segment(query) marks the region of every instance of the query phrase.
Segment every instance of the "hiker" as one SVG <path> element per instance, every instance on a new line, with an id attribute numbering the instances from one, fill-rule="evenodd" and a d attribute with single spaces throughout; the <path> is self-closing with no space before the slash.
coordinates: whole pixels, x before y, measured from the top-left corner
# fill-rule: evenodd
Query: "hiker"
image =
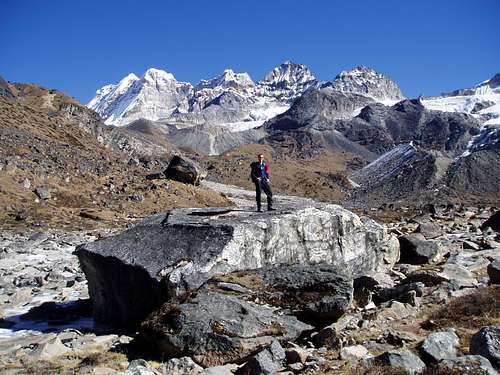
<path id="1" fill-rule="evenodd" d="M 267 197 L 267 201 L 268 211 L 272 211 L 276 210 L 272 206 L 273 201 L 272 198 L 272 192 L 270 184 L 269 171 L 269 165 L 265 163 L 264 159 L 264 155 L 260 154 L 258 157 L 258 161 L 252 163 L 250 167 L 251 167 L 251 172 L 250 176 L 252 181 L 255 185 L 256 192 L 257 212 L 262 212 L 261 205 L 261 191 L 264 191 Z"/>

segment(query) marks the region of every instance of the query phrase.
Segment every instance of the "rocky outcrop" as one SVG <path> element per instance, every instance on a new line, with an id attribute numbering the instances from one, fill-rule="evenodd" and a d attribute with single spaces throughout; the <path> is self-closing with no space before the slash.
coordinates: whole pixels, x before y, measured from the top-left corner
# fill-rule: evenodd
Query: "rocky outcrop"
<path id="1" fill-rule="evenodd" d="M 169 179 L 175 180 L 181 182 L 195 185 L 199 185 L 202 180 L 207 176 L 207 172 L 200 167 L 196 162 L 184 156 L 175 155 L 171 160 L 169 164 L 164 173 L 165 177 Z"/>
<path id="2" fill-rule="evenodd" d="M 275 339 L 292 341 L 298 338 L 301 333 L 313 328 L 289 315 L 277 314 L 274 308 L 268 306 L 247 301 L 240 296 L 211 291 L 204 289 L 182 304 L 168 303 L 152 314 L 141 325 L 141 338 L 163 357 L 168 358 L 184 356 L 190 356 L 199 364 L 205 367 L 221 365 L 232 362 L 238 362 L 272 344 Z M 285 355 L 283 351 L 283 360 Z"/>
<path id="3" fill-rule="evenodd" d="M 188 291 L 196 289 L 212 277 L 240 270 L 260 268 L 280 264 L 326 264 L 333 269 L 354 277 L 386 270 L 392 267 L 399 257 L 399 248 L 396 238 L 382 226 L 369 219 L 361 219 L 353 213 L 335 205 L 319 203 L 298 203 L 282 206 L 278 211 L 264 215 L 241 210 L 221 209 L 179 209 L 150 217 L 121 234 L 79 247 L 76 252 L 89 283 L 89 292 L 93 301 L 96 318 L 116 325 L 137 324 L 149 313 L 171 298 L 185 295 Z"/>

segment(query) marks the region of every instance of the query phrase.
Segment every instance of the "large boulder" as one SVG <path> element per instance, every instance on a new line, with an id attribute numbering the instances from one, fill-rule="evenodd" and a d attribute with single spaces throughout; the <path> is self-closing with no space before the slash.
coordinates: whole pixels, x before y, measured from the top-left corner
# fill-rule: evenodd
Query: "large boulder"
<path id="1" fill-rule="evenodd" d="M 405 350 L 403 351 L 392 351 L 386 352 L 380 355 L 375 358 L 375 362 L 378 363 L 395 368 L 404 370 L 410 375 L 415 375 L 423 373 L 425 371 L 426 367 L 425 363 L 416 355 L 409 351 Z"/>
<path id="2" fill-rule="evenodd" d="M 283 205 L 280 210 L 265 215 L 242 210 L 220 209 L 179 209 L 149 217 L 121 234 L 78 247 L 76 253 L 87 278 L 96 319 L 116 325 L 139 324 L 146 315 L 171 298 L 181 296 L 197 288 L 214 276 L 240 270 L 260 268 L 280 264 L 328 264 L 332 269 L 355 277 L 384 271 L 392 267 L 399 257 L 399 246 L 395 236 L 388 233 L 385 227 L 367 218 L 361 219 L 355 214 L 336 205 L 321 203 L 298 203 L 287 206 Z"/>
<path id="3" fill-rule="evenodd" d="M 481 225 L 481 229 L 485 229 L 489 227 L 498 232 L 500 232 L 500 210 L 498 211 L 497 211 L 493 214 Z"/>
<path id="4" fill-rule="evenodd" d="M 182 156 L 175 155 L 171 160 L 168 166 L 164 172 L 166 178 L 189 184 L 197 185 L 207 176 L 207 172 L 200 167 L 196 162 L 186 157 Z"/>
<path id="5" fill-rule="evenodd" d="M 408 235 L 404 235 L 399 237 L 401 255 L 400 262 L 408 264 L 420 264 L 435 263 L 439 261 L 443 255 L 443 251 L 438 243 L 430 240 L 426 240 L 424 236 L 420 234 L 412 234 Z"/>
<path id="6" fill-rule="evenodd" d="M 420 348 L 420 350 L 423 360 L 430 364 L 434 364 L 444 359 L 451 359 L 456 358 L 457 350 L 459 343 L 459 338 L 454 331 L 452 329 L 442 332 L 436 332 L 429 335 L 423 342 Z"/>
<path id="7" fill-rule="evenodd" d="M 277 339 L 283 341 L 294 341 L 305 331 L 313 328 L 299 321 L 295 317 L 278 313 L 275 308 L 254 302 L 247 301 L 244 297 L 203 288 L 198 293 L 181 304 L 167 303 L 153 313 L 141 324 L 140 338 L 164 358 L 190 356 L 196 362 L 204 367 L 215 366 L 233 362 L 238 362 L 260 351 L 271 344 Z M 283 360 L 285 355 L 283 351 Z"/>
<path id="8" fill-rule="evenodd" d="M 491 363 L 496 369 L 500 369 L 500 326 L 488 326 L 484 327 L 472 337 L 469 350 L 471 354 L 480 355 L 488 359 Z"/>

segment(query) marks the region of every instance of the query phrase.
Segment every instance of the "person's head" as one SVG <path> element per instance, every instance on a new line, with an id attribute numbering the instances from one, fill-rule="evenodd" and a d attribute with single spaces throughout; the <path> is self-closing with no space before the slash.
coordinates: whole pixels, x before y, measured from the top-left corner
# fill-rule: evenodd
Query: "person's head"
<path id="1" fill-rule="evenodd" d="M 259 162 L 263 162 L 264 160 L 264 155 L 263 154 L 259 154 L 258 156 L 258 160 Z"/>

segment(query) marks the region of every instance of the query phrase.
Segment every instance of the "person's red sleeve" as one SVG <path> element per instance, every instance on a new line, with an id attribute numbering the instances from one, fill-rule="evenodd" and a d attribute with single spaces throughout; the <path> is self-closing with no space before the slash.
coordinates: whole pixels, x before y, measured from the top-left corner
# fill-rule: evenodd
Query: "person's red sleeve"
<path id="1" fill-rule="evenodd" d="M 270 168 L 269 165 L 266 164 L 265 169 L 265 171 L 268 177 L 269 177 Z"/>

